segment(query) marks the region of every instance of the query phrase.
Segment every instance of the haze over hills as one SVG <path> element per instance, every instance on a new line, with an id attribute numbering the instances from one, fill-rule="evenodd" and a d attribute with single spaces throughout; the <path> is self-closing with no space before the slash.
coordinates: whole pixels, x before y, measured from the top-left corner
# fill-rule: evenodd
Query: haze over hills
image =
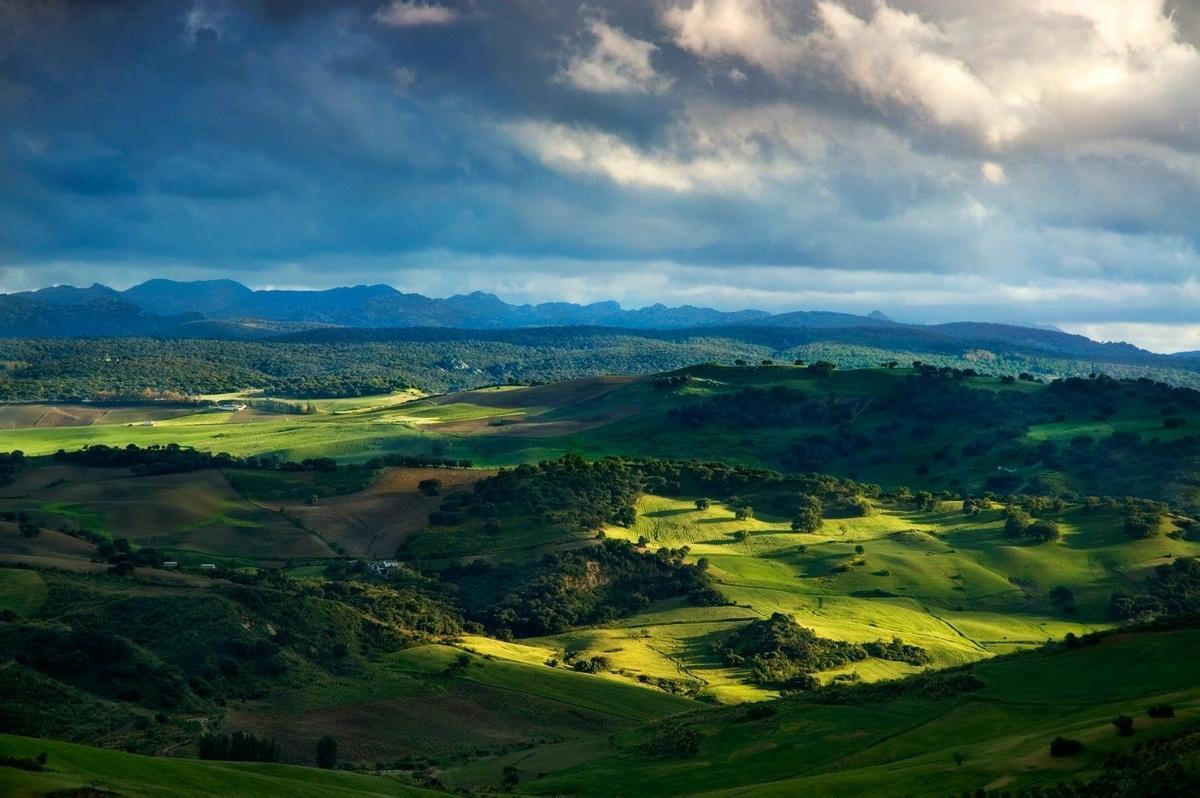
<path id="1" fill-rule="evenodd" d="M 98 338 L 142 337 L 280 341 L 285 343 L 440 342 L 478 341 L 532 347 L 562 347 L 565 340 L 635 338 L 655 346 L 682 341 L 720 341 L 753 346 L 774 358 L 824 356 L 834 353 L 811 349 L 852 347 L 868 359 L 934 357 L 994 370 L 1000 362 L 1047 376 L 1114 370 L 1126 376 L 1144 375 L 1182 384 L 1193 384 L 1200 362 L 1195 354 L 1161 355 L 1124 343 L 1103 343 L 1050 328 L 967 321 L 926 325 L 895 322 L 878 310 L 866 315 L 809 310 L 773 314 L 758 310 L 725 311 L 692 306 L 670 307 L 658 304 L 628 311 L 612 300 L 584 305 L 565 302 L 514 305 L 481 291 L 441 299 L 405 293 L 385 285 L 363 285 L 322 290 L 253 290 L 233 280 L 181 282 L 156 278 L 122 291 L 98 284 L 83 288 L 62 286 L 0 296 L 0 337 L 14 339 L 75 337 Z"/>

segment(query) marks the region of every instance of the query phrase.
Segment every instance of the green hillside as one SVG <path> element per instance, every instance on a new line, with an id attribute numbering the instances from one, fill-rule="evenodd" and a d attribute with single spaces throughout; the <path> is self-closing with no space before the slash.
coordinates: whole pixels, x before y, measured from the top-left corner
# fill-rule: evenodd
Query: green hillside
<path id="1" fill-rule="evenodd" d="M 876 690 L 848 688 L 825 699 L 787 699 L 771 705 L 773 712 L 752 714 L 743 709 L 723 710 L 672 725 L 652 727 L 614 739 L 606 752 L 584 763 L 554 767 L 552 753 L 507 757 L 497 764 L 514 763 L 527 779 L 522 790 L 537 795 L 791 795 L 838 796 L 852 793 L 876 796 L 954 795 L 979 789 L 1014 790 L 1063 780 L 1094 777 L 1102 771 L 1106 756 L 1158 737 L 1196 728 L 1200 718 L 1200 692 L 1196 685 L 1193 658 L 1200 654 L 1200 633 L 1190 629 L 1109 637 L 1083 648 L 1061 647 L 975 665 L 970 669 Z M 1059 759 L 1049 756 L 1050 741 L 1061 735 L 1084 742 L 1082 754 Z M 1135 718 L 1133 736 L 1121 738 L 1110 721 L 1120 713 Z M 1167 721 L 1147 717 L 1147 707 L 1168 700 L 1177 714 Z M 694 753 L 671 752 L 664 735 L 697 740 Z"/>
<path id="2" fill-rule="evenodd" d="M 270 454 L 296 460 L 318 456 L 359 463 L 380 455 L 433 455 L 495 466 L 537 461 L 570 452 L 596 458 L 612 454 L 753 464 L 788 471 L 819 471 L 898 488 L 1068 495 L 1134 495 L 1163 500 L 1184 508 L 1200 507 L 1200 491 L 1192 479 L 1199 470 L 1200 393 L 1150 381 L 1076 378 L 1049 383 L 975 375 L 969 370 L 893 368 L 822 372 L 815 368 L 788 366 L 692 366 L 665 376 L 630 379 L 594 379 L 528 388 L 485 389 L 415 401 L 410 394 L 355 400 L 353 409 L 322 401 L 313 415 L 196 412 L 142 427 L 91 419 L 86 426 L 31 426 L 6 430 L 6 445 L 37 455 L 94 444 L 145 446 L 170 442 L 243 456 Z"/>
<path id="3" fill-rule="evenodd" d="M 430 796 L 438 793 L 405 785 L 397 780 L 368 775 L 273 764 L 216 762 L 141 756 L 85 746 L 0 734 L 0 757 L 29 760 L 46 753 L 45 770 L 32 772 L 0 764 L 0 792 L 12 798 L 31 798 L 48 795 L 128 796 L 132 798 L 214 798 L 218 796 L 268 796 L 289 795 L 301 798 L 343 798 L 377 796 Z"/>
<path id="4" fill-rule="evenodd" d="M 1200 610 L 1200 543 L 1195 520 L 1200 403 L 1191 390 L 1097 377 L 1049 384 L 928 367 L 844 371 L 819 366 L 695 367 L 651 378 L 611 377 L 438 396 L 403 394 L 316 401 L 306 413 L 172 411 L 138 427 L 132 405 L 115 417 L 84 405 L 28 413 L 12 435 L 32 456 L 4 456 L 0 470 L 0 733 L 108 748 L 53 748 L 45 771 L 0 763 L 0 776 L 30 794 L 120 775 L 106 787 L 122 795 L 157 795 L 178 765 L 183 791 L 213 768 L 225 779 L 301 779 L 313 795 L 413 786 L 560 795 L 810 794 L 946 795 L 1114 777 L 1115 768 L 1152 768 L 1147 756 L 1180 762 L 1200 705 L 1192 665 L 1200 639 L 1181 619 Z M 277 761 L 223 765 L 201 759 L 233 735 L 256 741 L 238 754 Z M 360 778 L 307 768 L 325 736 L 337 741 L 336 762 Z M 285 783 L 214 780 L 216 794 L 291 791 Z M 1050 758 L 1049 741 L 1060 735 L 1084 743 L 1080 754 Z M 1133 736 L 1117 736 L 1113 718 L 1134 717 Z M 1173 741 L 1149 750 L 1131 745 L 1166 734 Z M 1147 717 L 1149 706 L 1170 703 L 1171 717 Z M 1154 623 L 1156 630 L 1114 633 L 1121 625 Z"/>

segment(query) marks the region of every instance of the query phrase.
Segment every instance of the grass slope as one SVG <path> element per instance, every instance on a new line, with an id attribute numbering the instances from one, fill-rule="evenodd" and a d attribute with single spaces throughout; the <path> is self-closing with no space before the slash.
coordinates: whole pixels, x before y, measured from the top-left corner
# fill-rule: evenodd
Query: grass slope
<path id="1" fill-rule="evenodd" d="M 539 779 L 511 756 L 494 765 L 515 764 L 526 778 L 523 791 L 541 795 L 755 795 L 870 796 L 951 795 L 967 790 L 1023 787 L 1096 772 L 1107 754 L 1200 720 L 1200 696 L 1192 663 L 1200 653 L 1200 630 L 1187 630 L 1117 635 L 1091 647 L 1036 652 L 976 664 L 972 673 L 985 684 L 981 690 L 945 697 L 912 691 L 882 700 L 862 698 L 837 705 L 790 698 L 775 704 L 776 714 L 755 720 L 737 708 L 697 717 L 689 723 L 703 736 L 695 759 L 660 759 L 640 750 L 646 731 L 620 737 L 600 756 L 583 764 L 568 762 Z M 1060 734 L 1084 741 L 1083 755 L 1055 760 L 1048 756 L 1049 741 Z M 1148 719 L 1145 708 L 1162 699 L 1174 704 L 1178 716 L 1169 720 Z M 1135 717 L 1135 734 L 1129 738 L 1119 737 L 1110 722 L 1119 712 Z"/>
<path id="2" fill-rule="evenodd" d="M 31 798 L 59 790 L 78 790 L 89 786 L 132 798 L 215 798 L 227 796 L 270 796 L 287 795 L 299 798 L 347 798 L 367 796 L 433 796 L 439 793 L 407 786 L 392 779 L 352 773 L 276 764 L 210 762 L 172 758 L 155 758 L 65 743 L 0 734 L 0 756 L 30 759 L 43 752 L 49 756 L 45 772 L 30 772 L 0 766 L 0 792 L 11 798 Z"/>
<path id="3" fill-rule="evenodd" d="M 649 495 L 639 501 L 637 522 L 629 528 L 610 527 L 606 534 L 634 541 L 647 537 L 648 548 L 689 546 L 689 560 L 707 559 L 717 588 L 735 604 L 725 607 L 695 607 L 677 600 L 607 625 L 529 641 L 558 655 L 605 656 L 625 675 L 674 682 L 726 703 L 768 697 L 775 693 L 745 682 L 747 671 L 726 666 L 710 647 L 745 622 L 781 611 L 826 637 L 863 643 L 897 636 L 928 650 L 937 669 L 970 662 L 1111 625 L 1107 602 L 1113 590 L 1135 588 L 1151 567 L 1176 557 L 1200 555 L 1200 543 L 1179 539 L 1129 540 L 1121 531 L 1116 512 L 1070 510 L 1058 519 L 1063 540 L 1038 546 L 1006 539 L 999 507 L 972 517 L 963 516 L 959 502 L 946 502 L 934 513 L 881 504 L 869 517 L 826 519 L 817 534 L 794 534 L 782 519 L 759 517 L 738 521 L 731 510 L 716 501 L 706 510 L 697 510 L 692 500 Z M 920 667 L 870 659 L 820 675 L 826 681 L 844 675 L 871 681 L 916 673 Z M 1076 610 L 1067 613 L 1048 599 L 1050 589 L 1065 585 L 1075 593 Z"/>

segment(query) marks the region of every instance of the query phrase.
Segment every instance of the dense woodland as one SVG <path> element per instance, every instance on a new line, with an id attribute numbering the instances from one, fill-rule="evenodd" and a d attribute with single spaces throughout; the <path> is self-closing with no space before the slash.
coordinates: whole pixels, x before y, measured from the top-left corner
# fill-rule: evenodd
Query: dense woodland
<path id="1" fill-rule="evenodd" d="M 1005 463 L 1010 469 L 990 475 L 984 488 L 996 494 L 1033 493 L 1077 500 L 1086 495 L 1141 496 L 1162 500 L 1193 513 L 1200 507 L 1200 430 L 1190 434 L 1187 418 L 1200 412 L 1200 392 L 1143 379 L 1121 380 L 1102 375 L 1054 380 L 1038 391 L 992 390 L 973 382 L 975 371 L 920 366 L 918 373 L 895 381 L 890 390 L 879 393 L 820 393 L 781 386 L 724 394 L 673 409 L 670 415 L 701 434 L 706 428 L 731 429 L 785 428 L 818 429 L 796 435 L 779 463 L 787 471 L 854 474 L 867 468 L 893 465 L 909 469 L 918 480 L 933 470 L 952 472 L 985 463 Z M 1080 434 L 1064 440 L 1043 440 L 1032 446 L 1027 437 L 1031 426 L 1085 420 L 1102 423 L 1128 413 L 1155 419 L 1162 434 L 1119 431 L 1103 436 Z M 1039 473 L 1030 480 L 1014 472 L 1036 465 Z"/>
<path id="2" fill-rule="evenodd" d="M 0 401 L 173 399 L 245 389 L 260 389 L 271 395 L 294 398 L 339 397 L 385 393 L 414 386 L 427 391 L 440 392 L 509 382 L 540 383 L 601 374 L 636 374 L 660 372 L 702 362 L 826 360 L 845 368 L 871 367 L 887 361 L 909 362 L 917 358 L 936 366 L 978 369 L 987 373 L 1085 376 L 1098 368 L 1094 360 L 1034 351 L 1007 351 L 1003 343 L 994 344 L 995 351 L 977 347 L 935 351 L 890 348 L 885 336 L 860 342 L 832 342 L 815 331 L 797 338 L 797 332 L 750 328 L 660 332 L 653 335 L 601 328 L 554 328 L 495 332 L 457 330 L 359 331 L 332 331 L 267 341 L 142 338 L 67 339 L 0 339 Z M 1104 372 L 1120 377 L 1145 376 L 1179 385 L 1200 386 L 1200 375 L 1188 361 L 1155 363 L 1117 361 L 1103 364 Z"/>

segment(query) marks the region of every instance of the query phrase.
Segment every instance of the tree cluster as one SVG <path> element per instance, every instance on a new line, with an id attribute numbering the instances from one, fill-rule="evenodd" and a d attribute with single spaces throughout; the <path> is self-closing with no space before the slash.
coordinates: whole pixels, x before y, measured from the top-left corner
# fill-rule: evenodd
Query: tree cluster
<path id="1" fill-rule="evenodd" d="M 789 616 L 775 612 L 769 619 L 751 622 L 715 645 L 715 649 L 730 666 L 750 668 L 754 680 L 763 684 L 786 689 L 812 689 L 817 684 L 811 673 L 834 669 L 872 657 L 918 665 L 930 663 L 931 658 L 922 648 L 897 640 L 858 644 L 819 637 L 813 630 L 802 626 Z"/>

